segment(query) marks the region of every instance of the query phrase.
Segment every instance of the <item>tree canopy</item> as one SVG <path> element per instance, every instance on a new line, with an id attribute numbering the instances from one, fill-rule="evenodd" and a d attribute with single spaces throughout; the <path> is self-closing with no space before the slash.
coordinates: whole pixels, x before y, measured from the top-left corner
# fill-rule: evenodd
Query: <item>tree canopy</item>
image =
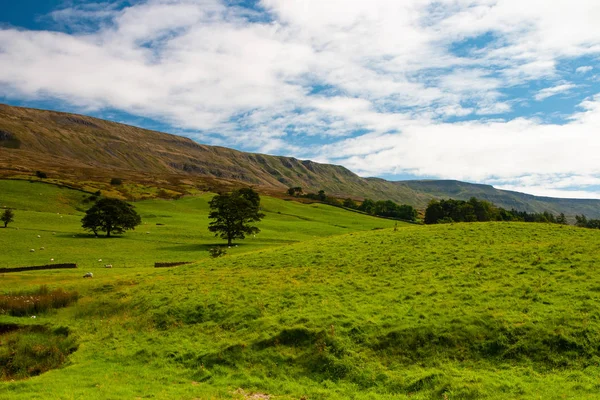
<path id="1" fill-rule="evenodd" d="M 249 188 L 243 188 L 232 192 L 216 195 L 209 203 L 210 210 L 209 218 L 215 220 L 209 223 L 209 231 L 214 232 L 216 237 L 217 236 L 227 240 L 229 247 L 234 239 L 244 239 L 246 234 L 255 234 L 261 231 L 258 227 L 251 225 L 251 223 L 260 221 L 265 215 L 260 212 L 260 198 L 257 192 Z"/>
<path id="2" fill-rule="evenodd" d="M 479 200 L 473 197 L 468 201 L 450 199 L 444 200 L 432 200 L 427 207 L 424 220 L 425 224 L 430 224 L 454 222 L 473 222 L 496 221 L 511 221 L 551 223 L 566 224 L 566 218 L 564 214 L 561 214 L 557 217 L 547 211 L 540 213 L 529 213 L 525 211 L 509 210 L 504 209 L 484 200 Z"/>
<path id="3" fill-rule="evenodd" d="M 14 212 L 10 209 L 6 209 L 2 214 L 0 217 L 0 222 L 1 220 L 4 224 L 5 229 L 9 223 L 14 221 Z"/>
<path id="4" fill-rule="evenodd" d="M 126 230 L 133 229 L 141 223 L 141 218 L 135 210 L 133 206 L 123 201 L 116 199 L 102 198 L 95 203 L 86 213 L 81 222 L 83 228 L 92 231 L 97 237 L 99 232 L 106 232 L 106 237 L 110 237 L 113 234 L 122 234 Z"/>

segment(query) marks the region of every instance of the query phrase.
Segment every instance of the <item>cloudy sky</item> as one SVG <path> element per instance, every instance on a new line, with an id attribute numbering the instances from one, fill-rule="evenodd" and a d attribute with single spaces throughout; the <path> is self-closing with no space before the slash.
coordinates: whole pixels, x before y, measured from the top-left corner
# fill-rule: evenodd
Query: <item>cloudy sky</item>
<path id="1" fill-rule="evenodd" d="M 81 113 L 191 137 L 199 142 L 343 165 L 361 175 L 395 179 L 443 178 L 479 182 L 540 195 L 600 198 L 600 3 L 596 0 L 281 0 L 167 0 L 90 2 L 55 0 L 0 0 L 0 102 L 11 104 Z"/>

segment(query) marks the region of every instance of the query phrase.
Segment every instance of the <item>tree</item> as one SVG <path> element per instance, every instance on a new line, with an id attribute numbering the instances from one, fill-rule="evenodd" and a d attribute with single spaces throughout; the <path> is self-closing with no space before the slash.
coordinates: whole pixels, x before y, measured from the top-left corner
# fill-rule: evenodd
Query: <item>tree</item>
<path id="1" fill-rule="evenodd" d="M 106 237 L 110 237 L 111 233 L 116 234 L 121 234 L 126 230 L 133 229 L 141 223 L 141 218 L 134 209 L 133 206 L 123 201 L 116 199 L 103 198 L 97 201 L 96 204 L 86 211 L 86 215 L 82 218 L 82 227 L 93 232 L 98 237 L 98 231 L 106 232 Z"/>
<path id="2" fill-rule="evenodd" d="M 14 212 L 10 209 L 6 209 L 2 214 L 0 217 L 0 222 L 1 220 L 4 224 L 4 228 L 6 228 L 9 223 L 14 221 Z"/>
<path id="3" fill-rule="evenodd" d="M 347 208 L 353 209 L 357 209 L 358 207 L 358 206 L 354 200 L 350 198 L 348 198 L 343 201 L 343 206 Z"/>
<path id="4" fill-rule="evenodd" d="M 246 234 L 255 234 L 261 231 L 259 228 L 251 225 L 251 223 L 260 221 L 265 215 L 260 212 L 260 197 L 253 189 L 245 188 L 228 193 L 216 195 L 209 203 L 210 210 L 209 218 L 215 220 L 209 223 L 209 231 L 213 232 L 218 236 L 228 241 L 230 247 L 234 239 L 244 239 Z"/>
<path id="5" fill-rule="evenodd" d="M 290 187 L 287 192 L 290 196 L 294 196 L 298 197 L 303 191 L 301 187 Z"/>

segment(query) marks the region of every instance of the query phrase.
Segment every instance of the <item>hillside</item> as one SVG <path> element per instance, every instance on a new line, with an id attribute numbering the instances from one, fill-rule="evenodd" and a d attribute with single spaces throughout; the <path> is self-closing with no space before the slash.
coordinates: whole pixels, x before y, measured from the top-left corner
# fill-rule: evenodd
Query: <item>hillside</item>
<path id="1" fill-rule="evenodd" d="M 153 200 L 138 203 L 146 221 L 166 223 L 107 240 L 72 236 L 81 232 L 76 216 L 61 219 L 55 212 L 40 212 L 46 204 L 30 201 L 31 211 L 19 211 L 19 229 L 0 229 L 0 239 L 11 252 L 0 253 L 0 265 L 14 263 L 17 253 L 30 258 L 29 247 L 44 244 L 46 257 L 56 249 L 81 267 L 76 270 L 37 271 L 2 274 L 0 294 L 30 293 L 42 284 L 79 293 L 78 302 L 65 308 L 18 317 L 0 312 L 0 362 L 2 368 L 24 369 L 56 349 L 43 338 L 41 329 L 68 337 L 71 351 L 62 367 L 28 379 L 0 376 L 2 399 L 50 398 L 118 399 L 122 398 L 276 400 L 319 399 L 527 399 L 598 398 L 600 315 L 595 305 L 600 299 L 600 278 L 595 269 L 600 252 L 600 237 L 595 230 L 548 224 L 500 223 L 454 224 L 424 226 L 401 224 L 398 229 L 370 229 L 368 219 L 348 230 L 325 223 L 323 217 L 348 224 L 356 215 L 332 207 L 271 200 L 268 220 L 271 228 L 257 246 L 247 239 L 221 259 L 198 258 L 195 264 L 168 269 L 153 269 L 151 260 L 170 256 L 172 261 L 206 252 L 199 243 L 207 243 L 205 213 L 190 220 L 189 212 L 207 199 L 189 198 L 176 201 Z M 49 193 L 51 205 L 61 198 L 60 193 Z M 331 234 L 316 238 L 326 224 Z M 86 271 L 93 271 L 94 279 L 81 279 Z M 297 242 L 278 240 L 285 234 Z M 105 261 L 115 265 L 112 269 L 102 268 Z M 110 253 L 124 253 L 111 260 Z"/>
<path id="2" fill-rule="evenodd" d="M 377 200 L 389 199 L 423 209 L 431 198 L 446 198 L 467 199 L 474 196 L 491 201 L 502 207 L 536 212 L 549 211 L 556 213 L 563 212 L 568 215 L 581 214 L 596 218 L 600 217 L 600 200 L 554 199 L 495 189 L 491 186 L 452 181 L 411 181 L 391 182 L 376 178 L 362 178 L 342 166 L 323 164 L 294 158 L 242 152 L 222 147 L 203 145 L 186 138 L 80 115 L 0 105 L 0 175 L 6 177 L 31 175 L 35 170 L 42 170 L 52 175 L 79 181 L 106 180 L 113 176 L 157 184 L 187 181 L 209 183 L 209 187 L 237 184 L 253 185 L 267 191 L 284 192 L 289 186 L 300 186 L 306 191 L 325 190 L 328 194 L 340 197 L 369 198 Z"/>

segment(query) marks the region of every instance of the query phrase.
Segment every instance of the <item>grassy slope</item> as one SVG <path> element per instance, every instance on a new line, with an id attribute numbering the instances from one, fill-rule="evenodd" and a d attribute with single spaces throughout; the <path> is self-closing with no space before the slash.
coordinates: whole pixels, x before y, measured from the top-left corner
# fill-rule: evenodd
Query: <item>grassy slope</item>
<path id="1" fill-rule="evenodd" d="M 0 206 L 15 208 L 15 222 L 10 224 L 8 229 L 0 229 L 0 242 L 13 243 L 0 253 L 0 268 L 46 264 L 54 257 L 54 262 L 75 262 L 82 268 L 90 269 L 102 267 L 109 262 L 115 267 L 152 266 L 154 262 L 169 261 L 195 261 L 208 257 L 207 248 L 216 245 L 223 245 L 224 241 L 215 237 L 208 230 L 208 202 L 213 195 L 208 194 L 176 200 L 152 200 L 136 202 L 135 207 L 142 217 L 142 225 L 122 236 L 111 239 L 95 238 L 81 229 L 82 211 L 90 206 L 81 202 L 88 194 L 45 184 L 0 180 Z M 237 242 L 239 247 L 228 249 L 228 253 L 235 254 L 272 246 L 360 230 L 392 226 L 393 222 L 346 211 L 322 204 L 304 205 L 263 196 L 261 205 L 267 217 L 257 225 L 263 230 L 256 237 Z"/>
<path id="2" fill-rule="evenodd" d="M 473 196 L 489 200 L 502 207 L 528 211 L 563 213 L 571 216 L 582 213 L 592 218 L 600 218 L 600 200 L 552 199 L 499 190 L 486 185 L 477 185 L 454 181 L 414 181 L 390 182 L 375 178 L 363 179 L 342 166 L 303 161 L 291 158 L 241 152 L 223 147 L 201 145 L 187 138 L 143 129 L 80 115 L 0 105 L 0 176 L 27 177 L 37 170 L 48 172 L 50 178 L 60 178 L 72 182 L 95 180 L 109 182 L 112 177 L 119 177 L 131 182 L 140 182 L 185 192 L 194 185 L 213 189 L 243 184 L 260 186 L 261 190 L 282 193 L 290 186 L 301 186 L 306 191 L 325 190 L 327 194 L 341 197 L 370 198 L 378 200 L 392 200 L 424 209 L 431 198 L 448 198 L 467 199 Z"/>
<path id="3" fill-rule="evenodd" d="M 0 383 L 0 398 L 66 398 L 107 399 L 143 397 L 166 398 L 243 398 L 234 391 L 269 393 L 279 398 L 431 399 L 528 398 L 597 398 L 600 330 L 600 278 L 597 273 L 597 261 L 600 257 L 600 231 L 552 225 L 500 223 L 412 226 L 318 238 L 312 237 L 349 231 L 336 225 L 353 225 L 353 229 L 372 229 L 381 219 L 370 225 L 364 217 L 339 210 L 265 199 L 263 204 L 268 213 L 257 245 L 248 240 L 228 256 L 178 268 L 155 270 L 148 266 L 166 248 L 198 232 L 195 243 L 202 243 L 206 221 L 188 211 L 205 207 L 206 197 L 169 202 L 153 201 L 136 203 L 147 219 L 166 222 L 165 232 L 131 233 L 113 240 L 75 238 L 77 245 L 67 252 L 95 261 L 98 243 L 110 243 L 110 251 L 130 252 L 121 256 L 146 261 L 128 264 L 129 268 L 95 269 L 94 280 L 82 280 L 80 272 L 68 270 L 5 274 L 0 281 L 0 292 L 44 284 L 78 290 L 83 296 L 77 305 L 39 318 L 34 322 L 68 326 L 76 332 L 81 346 L 66 367 L 23 382 Z M 20 220 L 20 230 L 0 230 L 1 241 L 19 247 L 24 239 L 15 234 L 53 229 L 54 213 L 17 212 L 28 219 Z M 195 253 L 191 241 L 175 252 L 178 259 Z M 56 233 L 55 242 L 63 247 L 74 241 Z M 64 231 L 75 231 L 78 216 L 73 216 Z M 32 323 L 32 319 L 4 317 L 0 320 Z M 282 247 L 286 240 L 303 240 Z M 5 264 L 13 256 L 1 255 Z M 83 242 L 93 250 L 79 249 Z"/>

